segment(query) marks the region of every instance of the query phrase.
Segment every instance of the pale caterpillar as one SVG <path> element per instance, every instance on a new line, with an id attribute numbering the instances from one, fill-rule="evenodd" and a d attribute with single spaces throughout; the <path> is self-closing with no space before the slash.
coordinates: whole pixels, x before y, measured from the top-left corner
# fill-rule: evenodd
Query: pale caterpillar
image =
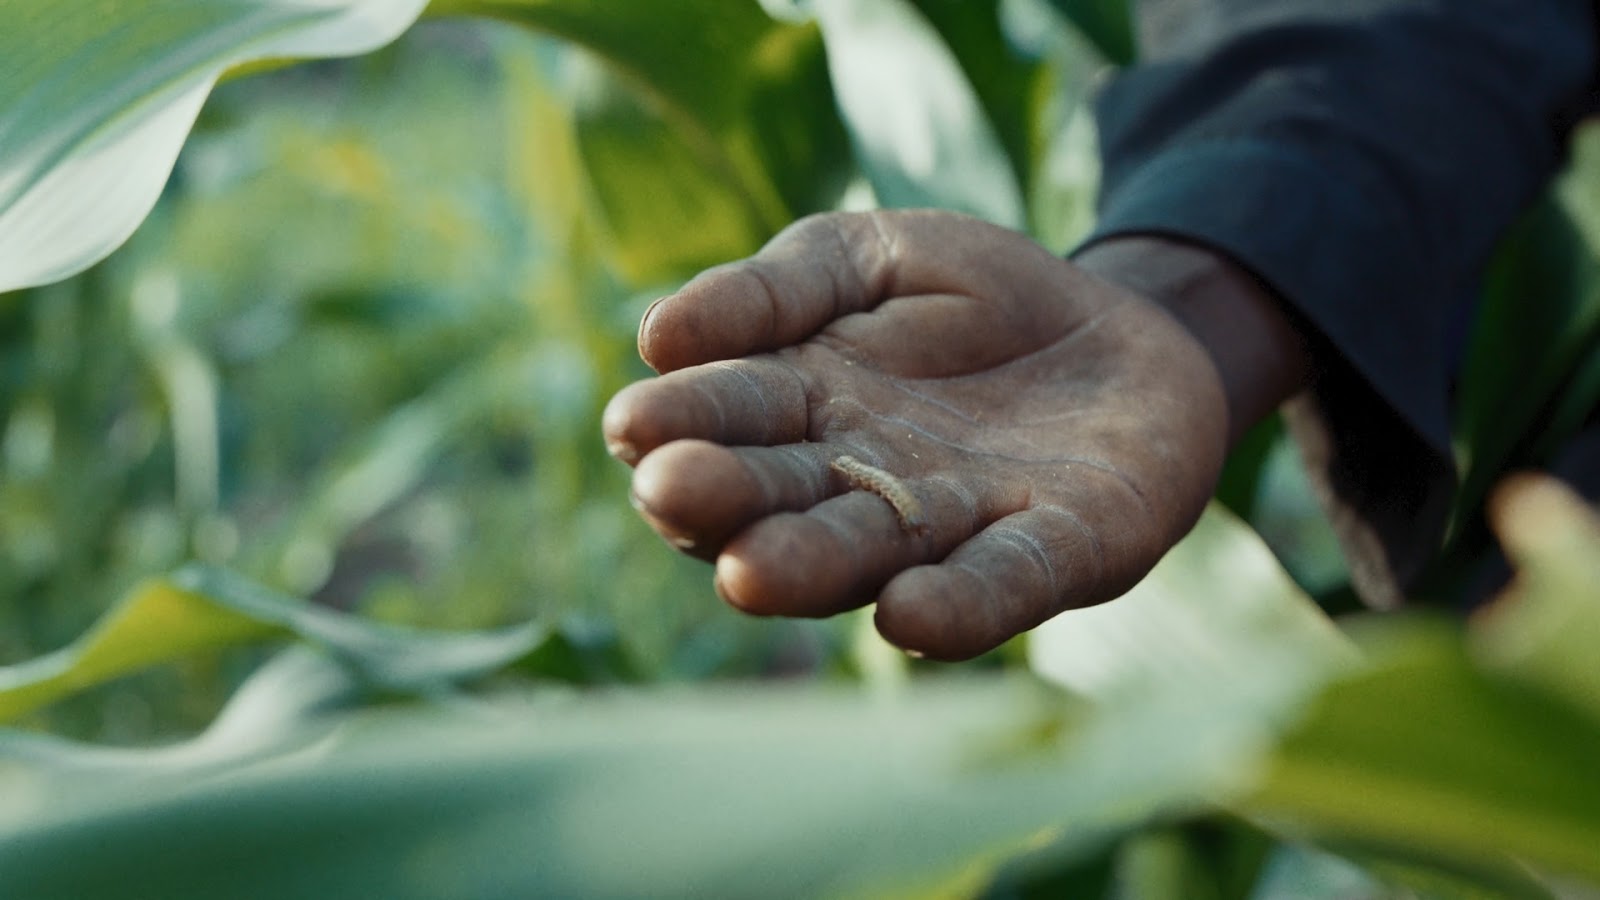
<path id="1" fill-rule="evenodd" d="M 850 456 L 839 456 L 832 461 L 831 468 L 845 476 L 852 485 L 879 496 L 889 503 L 896 513 L 901 529 L 912 534 L 922 534 L 927 525 L 921 504 L 906 486 L 891 473 L 864 463 Z"/>

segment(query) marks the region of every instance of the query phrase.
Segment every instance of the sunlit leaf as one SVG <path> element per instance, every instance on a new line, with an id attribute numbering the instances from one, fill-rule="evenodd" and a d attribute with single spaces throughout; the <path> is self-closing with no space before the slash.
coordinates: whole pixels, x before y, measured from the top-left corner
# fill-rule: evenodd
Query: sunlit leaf
<path id="1" fill-rule="evenodd" d="M 240 615 L 165 580 L 155 580 L 135 589 L 78 641 L 55 653 L 0 669 L 0 720 L 10 720 L 83 688 L 165 661 L 203 650 L 266 638 L 281 632 L 276 623 Z"/>
<path id="2" fill-rule="evenodd" d="M 179 769 L 193 776 L 212 767 L 239 765 L 258 755 L 283 752 L 286 746 L 306 740 L 316 717 L 354 704 L 366 698 L 368 685 L 354 671 L 328 655 L 303 645 L 284 650 L 250 675 L 203 733 L 192 739 L 154 748 L 101 746 L 29 731 L 0 729 L 0 782 L 8 765 L 14 772 L 25 769 L 35 789 L 26 796 L 11 795 L 10 802 L 0 804 L 0 831 L 39 813 L 43 793 L 90 774 L 140 774 Z"/>
<path id="3" fill-rule="evenodd" d="M 828 61 L 840 110 L 880 204 L 889 207 L 937 207 L 965 212 L 1014 228 L 1026 223 L 1022 193 L 1007 154 L 970 81 L 948 45 L 920 12 L 906 0 L 817 0 L 812 4 L 828 50 Z"/>
<path id="4" fill-rule="evenodd" d="M 1593 875 L 1595 857 L 1582 851 L 1600 839 L 1600 789 L 1586 772 L 1600 747 L 1600 728 L 1574 717 L 1569 708 L 1478 670 L 1457 633 L 1445 627 L 1417 632 L 1402 621 L 1371 622 L 1372 639 L 1363 647 L 1372 661 L 1353 667 L 1345 643 L 1283 573 L 1254 535 L 1213 506 L 1196 529 L 1129 595 L 1100 607 L 1063 614 L 1037 631 L 1030 649 L 1034 666 L 1109 707 L 1170 704 L 1160 716 L 1164 735 L 1231 746 L 1250 781 L 1263 775 L 1252 759 L 1270 759 L 1255 806 L 1285 831 L 1371 842 L 1392 850 L 1436 856 L 1459 869 L 1470 863 L 1506 870 L 1509 853 L 1554 869 Z M 1595 664 L 1583 631 L 1546 665 L 1592 672 Z M 1547 534 L 1574 534 L 1571 519 L 1534 512 Z M 1245 721 L 1239 710 L 1254 707 L 1260 731 L 1218 726 L 1218 720 Z M 1598 580 L 1557 587 L 1565 605 L 1592 588 Z M 1564 544 L 1545 548 L 1545 561 L 1576 555 Z M 1290 737 L 1277 751 L 1266 752 L 1286 726 Z M 1582 579 L 1587 574 L 1568 561 L 1562 571 Z M 1310 719 L 1293 725 L 1311 697 Z M 1349 672 L 1325 688 L 1330 672 Z"/>
<path id="5" fill-rule="evenodd" d="M 124 241 L 153 206 L 200 107 L 217 77 L 230 66 L 263 58 L 340 56 L 369 51 L 393 39 L 419 15 L 423 0 L 342 0 L 239 2 L 235 0 L 153 0 L 141 3 L 60 3 L 53 0 L 0 0 L 0 165 L 0 292 L 62 279 L 104 257 Z"/>
<path id="6" fill-rule="evenodd" d="M 976 889 L 1020 849 L 1048 846 L 1048 860 L 1067 865 L 1152 816 L 1208 806 L 1249 780 L 1252 764 L 1283 720 L 1285 698 L 1300 695 L 1345 654 L 1337 637 L 1276 570 L 1240 542 L 1239 526 L 1216 518 L 1178 554 L 1166 581 L 1229 570 L 1248 585 L 1244 598 L 1217 608 L 1218 630 L 1241 633 L 1217 646 L 1148 633 L 1152 654 L 1189 658 L 1144 668 L 1089 708 L 1009 682 L 851 696 L 805 688 L 548 697 L 489 720 L 432 712 L 358 717 L 342 728 L 282 735 L 284 757 L 214 778 L 182 780 L 171 751 L 151 754 L 148 770 L 174 782 L 141 782 L 142 792 L 112 790 L 85 776 L 95 766 L 11 751 L 12 781 L 34 798 L 0 847 L 0 887 L 41 897 L 91 895 L 112 885 L 136 884 L 151 897 L 205 896 L 228 883 L 234 896 L 320 893 L 349 882 L 389 898 L 469 895 L 674 896 L 925 896 Z M 68 865 L 90 845 L 97 848 L 94 868 Z M 123 772 L 138 758 L 124 754 L 100 770 Z M 221 760 L 195 750 L 187 758 L 215 767 Z M 1168 624 L 1187 630 L 1194 618 L 1181 615 Z M 186 846 L 182 855 L 158 853 L 156 847 Z M 1249 663 L 1227 657 L 1244 647 Z M 77 772 L 70 784 L 53 772 Z M 1257 654 L 1251 640 L 1274 648 Z"/>
<path id="7" fill-rule="evenodd" d="M 1568 170 L 1561 176 L 1553 187 L 1554 194 L 1559 204 L 1570 215 L 1577 230 L 1591 250 L 1600 253 L 1600 126 L 1587 121 L 1575 130 L 1570 146 L 1571 156 Z"/>
<path id="8" fill-rule="evenodd" d="M 221 570 L 193 566 L 165 579 L 154 579 L 133 590 L 77 641 L 51 654 L 0 669 L 0 721 L 11 720 L 84 688 L 160 663 L 227 646 L 295 637 L 327 650 L 371 682 L 398 690 L 416 690 L 447 681 L 459 666 L 473 671 L 509 662 L 534 648 L 544 636 L 542 630 L 531 625 L 495 633 L 433 634 L 385 626 L 287 598 Z"/>

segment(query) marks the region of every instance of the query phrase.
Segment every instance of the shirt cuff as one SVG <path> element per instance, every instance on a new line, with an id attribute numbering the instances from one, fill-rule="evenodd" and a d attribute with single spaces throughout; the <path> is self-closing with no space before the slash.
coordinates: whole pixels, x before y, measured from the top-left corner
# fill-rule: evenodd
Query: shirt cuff
<path id="1" fill-rule="evenodd" d="M 1211 138 L 1161 153 L 1109 186 L 1098 223 L 1086 244 L 1123 234 L 1153 234 L 1175 237 L 1216 249 L 1255 274 L 1280 297 L 1308 335 L 1316 366 L 1312 390 L 1285 408 L 1287 420 L 1349 563 L 1353 586 L 1370 605 L 1387 608 L 1401 603 L 1407 586 L 1439 550 L 1457 485 L 1450 447 L 1448 347 L 1442 311 L 1449 304 L 1448 287 L 1419 283 L 1418 248 L 1395 203 L 1336 177 L 1308 153 L 1259 137 Z"/>
<path id="2" fill-rule="evenodd" d="M 1450 455 L 1446 325 L 1438 311 L 1454 298 L 1440 297 L 1442 286 L 1418 284 L 1417 247 L 1407 237 L 1409 230 L 1393 203 L 1334 177 L 1314 160 L 1287 147 L 1257 138 L 1212 139 L 1165 153 L 1147 162 L 1108 193 L 1089 243 L 1119 234 L 1140 233 L 1179 237 L 1220 250 L 1263 280 L 1304 320 L 1316 328 L 1350 366 L 1439 454 Z"/>

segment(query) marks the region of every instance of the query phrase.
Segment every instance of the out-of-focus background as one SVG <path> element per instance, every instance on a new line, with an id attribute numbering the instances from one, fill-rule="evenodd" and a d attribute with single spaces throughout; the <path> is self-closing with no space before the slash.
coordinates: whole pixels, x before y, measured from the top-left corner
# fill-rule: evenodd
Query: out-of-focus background
<path id="1" fill-rule="evenodd" d="M 442 628 L 489 627 L 533 618 L 608 635 L 648 681 L 824 668 L 836 654 L 840 625 L 752 621 L 724 609 L 710 590 L 708 568 L 673 553 L 638 521 L 627 503 L 627 470 L 607 457 L 599 439 L 598 412 L 614 390 L 648 373 L 632 347 L 642 307 L 673 284 L 623 277 L 607 256 L 571 128 L 573 93 L 608 87 L 595 62 L 564 44 L 502 24 L 425 22 L 392 47 L 354 60 L 305 64 L 225 83 L 213 94 L 156 211 L 124 249 L 85 275 L 9 298 L 1 310 L 0 461 L 0 661 L 24 660 L 65 644 L 140 580 L 196 559 L 229 567 L 288 593 L 389 622 Z M 209 719 L 233 680 L 213 661 L 119 683 L 50 714 L 53 728 L 122 744 L 185 731 Z M 715 221 L 665 221 L 675 229 L 713 229 Z"/>

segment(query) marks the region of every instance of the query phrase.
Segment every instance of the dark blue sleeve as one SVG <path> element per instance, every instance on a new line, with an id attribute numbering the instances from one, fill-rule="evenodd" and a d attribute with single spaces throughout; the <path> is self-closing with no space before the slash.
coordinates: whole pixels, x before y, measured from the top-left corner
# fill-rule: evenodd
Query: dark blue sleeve
<path id="1" fill-rule="evenodd" d="M 1402 580 L 1436 547 L 1453 488 L 1447 403 L 1462 319 L 1496 240 L 1560 166 L 1567 131 L 1593 99 L 1596 23 L 1590 0 L 1174 0 L 1144 4 L 1145 24 L 1157 32 L 1141 64 L 1118 75 L 1102 93 L 1097 107 L 1104 171 L 1099 223 L 1091 241 L 1126 232 L 1183 237 L 1226 253 L 1271 286 L 1323 348 L 1312 419 L 1323 429 L 1309 448 L 1342 515 L 1368 534 L 1342 533 Z M 1381 438 L 1368 426 L 1376 421 L 1392 426 Z"/>

